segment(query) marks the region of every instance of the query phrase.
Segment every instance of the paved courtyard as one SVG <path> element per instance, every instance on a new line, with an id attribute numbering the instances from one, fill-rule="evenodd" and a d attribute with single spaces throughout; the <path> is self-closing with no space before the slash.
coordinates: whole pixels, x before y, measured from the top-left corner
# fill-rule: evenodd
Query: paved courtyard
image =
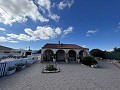
<path id="1" fill-rule="evenodd" d="M 61 68 L 61 72 L 57 73 L 53 73 L 45 74 L 41 73 L 43 67 L 47 66 L 46 65 L 45 63 L 39 63 L 39 62 L 34 64 L 30 67 L 28 67 L 25 69 L 10 76 L 5 76 L 0 78 L 0 90 L 120 90 L 120 68 L 119 68 L 112 64 L 108 62 L 103 62 L 99 63 L 100 68 L 92 68 L 81 65 L 76 63 L 72 64 L 73 63 L 65 64 L 58 64 L 57 66 Z"/>

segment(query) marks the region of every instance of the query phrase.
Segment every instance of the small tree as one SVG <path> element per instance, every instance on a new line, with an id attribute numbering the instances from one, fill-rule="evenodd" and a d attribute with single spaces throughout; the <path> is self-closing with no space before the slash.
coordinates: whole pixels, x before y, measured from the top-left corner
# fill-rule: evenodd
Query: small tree
<path id="1" fill-rule="evenodd" d="M 120 52 L 120 48 L 115 47 L 114 50 L 114 52 Z"/>
<path id="2" fill-rule="evenodd" d="M 95 57 L 99 57 L 104 58 L 104 51 L 103 51 L 99 49 L 92 49 L 90 52 L 91 55 Z"/>
<path id="3" fill-rule="evenodd" d="M 41 53 L 41 49 L 39 49 L 37 53 Z"/>

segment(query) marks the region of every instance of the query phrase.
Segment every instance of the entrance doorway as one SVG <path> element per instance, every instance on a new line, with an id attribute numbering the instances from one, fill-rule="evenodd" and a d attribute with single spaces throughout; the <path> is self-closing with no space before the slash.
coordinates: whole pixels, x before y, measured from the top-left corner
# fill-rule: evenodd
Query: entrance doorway
<path id="1" fill-rule="evenodd" d="M 44 50 L 43 57 L 43 61 L 53 61 L 53 56 L 54 54 L 52 50 L 46 50 L 45 52 Z"/>
<path id="2" fill-rule="evenodd" d="M 56 53 L 56 61 L 61 62 L 61 61 L 65 61 L 65 51 L 63 50 L 58 50 Z"/>
<path id="3" fill-rule="evenodd" d="M 74 50 L 70 50 L 68 53 L 69 57 L 68 55 L 68 61 L 76 61 L 76 52 Z"/>

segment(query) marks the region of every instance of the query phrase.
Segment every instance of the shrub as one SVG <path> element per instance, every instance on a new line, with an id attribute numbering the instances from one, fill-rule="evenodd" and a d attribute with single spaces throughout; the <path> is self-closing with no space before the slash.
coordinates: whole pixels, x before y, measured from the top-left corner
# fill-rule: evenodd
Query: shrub
<path id="1" fill-rule="evenodd" d="M 83 64 L 90 66 L 95 64 L 99 64 L 98 63 L 95 59 L 94 57 L 88 56 L 86 57 L 84 57 L 82 61 L 82 65 Z"/>
<path id="2" fill-rule="evenodd" d="M 12 67 L 8 67 L 8 71 L 11 71 L 15 69 L 15 66 L 10 66 Z"/>
<path id="3" fill-rule="evenodd" d="M 53 65 L 47 65 L 45 69 L 46 70 L 50 71 L 54 71 L 58 69 Z"/>
<path id="4" fill-rule="evenodd" d="M 16 65 L 16 71 L 20 71 L 21 70 L 24 65 L 25 67 L 25 64 L 23 63 L 19 63 L 17 64 Z"/>

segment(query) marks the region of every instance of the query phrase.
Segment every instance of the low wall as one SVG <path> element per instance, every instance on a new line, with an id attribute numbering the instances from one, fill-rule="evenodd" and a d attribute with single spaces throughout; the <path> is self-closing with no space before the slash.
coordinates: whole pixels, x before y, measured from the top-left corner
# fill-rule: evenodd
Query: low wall
<path id="1" fill-rule="evenodd" d="M 5 60 L 1 61 L 0 62 L 0 76 L 4 75 L 6 72 L 8 68 L 8 67 L 15 66 L 17 64 L 22 63 L 26 63 L 33 64 L 33 63 L 38 61 L 38 57 L 34 56 L 27 58 L 16 59 L 14 60 L 7 60 L 3 61 Z"/>

